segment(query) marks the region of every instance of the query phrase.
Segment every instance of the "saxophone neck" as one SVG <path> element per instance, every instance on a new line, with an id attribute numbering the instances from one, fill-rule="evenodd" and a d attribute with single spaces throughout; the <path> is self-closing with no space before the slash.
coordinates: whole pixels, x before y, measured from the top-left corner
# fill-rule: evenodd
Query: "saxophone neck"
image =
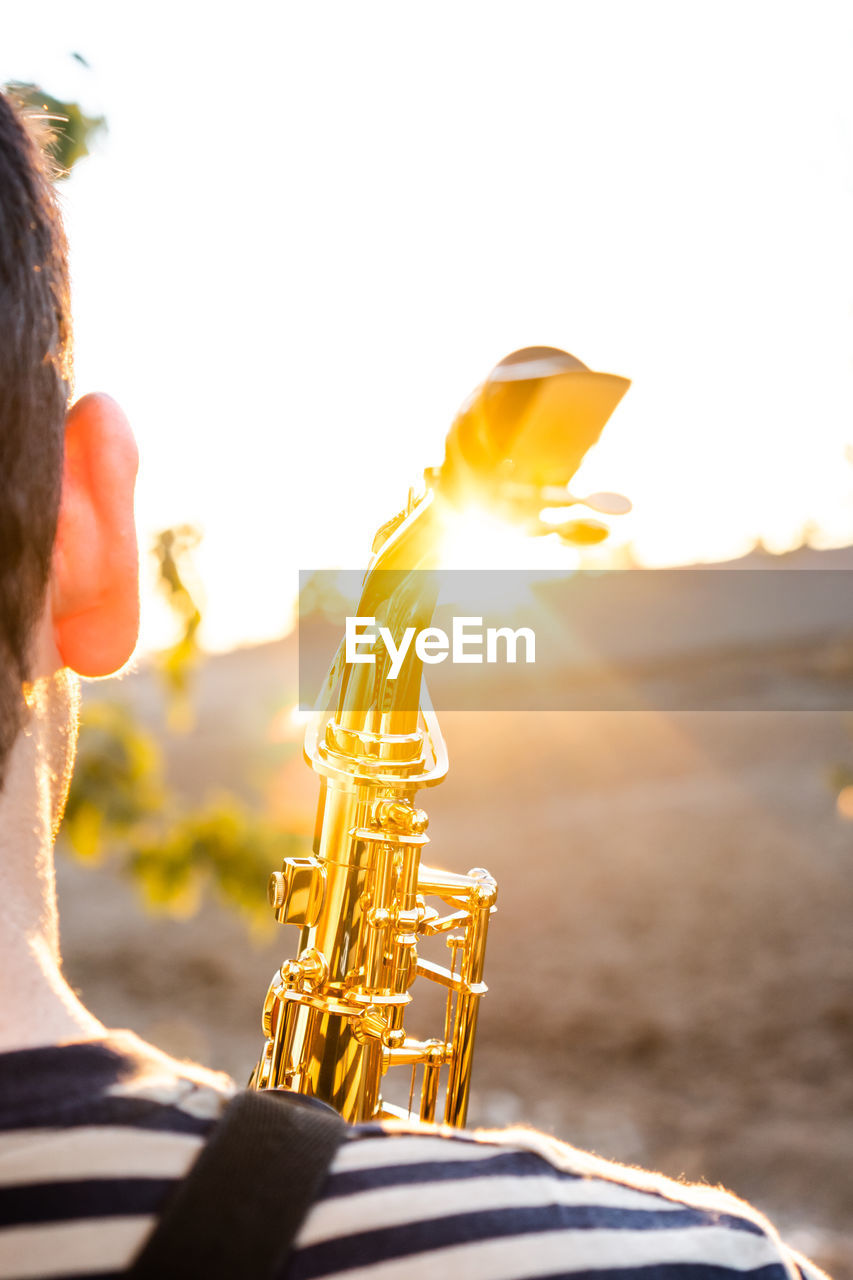
<path id="1" fill-rule="evenodd" d="M 359 660 L 344 665 L 335 718 L 336 727 L 343 732 L 365 733 L 383 738 L 407 738 L 417 733 L 422 694 L 423 663 L 411 638 L 430 625 L 438 598 L 439 584 L 437 572 L 447 503 L 434 489 L 430 489 L 400 517 L 376 550 L 362 587 L 356 618 L 370 621 L 376 643 L 360 642 Z"/>

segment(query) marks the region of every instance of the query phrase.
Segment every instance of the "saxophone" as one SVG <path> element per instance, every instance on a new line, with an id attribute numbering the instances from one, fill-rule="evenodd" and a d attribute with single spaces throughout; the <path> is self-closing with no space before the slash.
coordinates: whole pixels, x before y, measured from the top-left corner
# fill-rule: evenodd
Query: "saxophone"
<path id="1" fill-rule="evenodd" d="M 300 929 L 296 958 L 284 962 L 269 985 L 262 1016 L 265 1044 L 249 1086 L 291 1090 L 323 1100 L 352 1122 L 388 1117 L 465 1125 L 479 1003 L 487 988 L 483 980 L 487 930 L 498 892 L 494 879 L 481 867 L 460 875 L 424 864 L 428 815 L 413 803 L 418 790 L 441 783 L 447 771 L 447 751 L 423 684 L 423 662 L 411 648 L 394 680 L 378 648 L 372 665 L 343 662 L 343 644 L 326 681 L 327 706 L 314 715 L 306 731 L 304 755 L 321 782 L 313 850 L 308 857 L 287 857 L 269 879 L 269 900 L 277 921 Z M 460 411 L 449 432 L 443 464 L 424 473 L 424 491 L 377 531 L 357 613 L 386 623 L 398 640 L 406 626 L 428 627 L 437 598 L 436 575 L 442 540 L 455 512 L 473 505 L 520 524 L 529 534 L 553 533 L 556 525 L 541 521 L 542 509 L 582 504 L 614 514 L 631 506 L 617 495 L 599 494 L 578 500 L 567 485 L 630 384 L 622 377 L 594 372 L 568 353 L 552 348 L 526 348 L 501 361 Z M 406 1033 L 405 1020 L 415 978 L 423 978 L 444 989 L 444 1025 L 440 1035 L 422 1040 Z M 607 526 L 589 518 L 568 520 L 555 530 L 568 543 L 589 544 L 606 537 Z M 384 1073 L 399 1065 L 411 1070 L 408 1107 L 382 1100 Z M 451 958 L 443 965 L 419 955 L 419 939 L 445 935 Z"/>

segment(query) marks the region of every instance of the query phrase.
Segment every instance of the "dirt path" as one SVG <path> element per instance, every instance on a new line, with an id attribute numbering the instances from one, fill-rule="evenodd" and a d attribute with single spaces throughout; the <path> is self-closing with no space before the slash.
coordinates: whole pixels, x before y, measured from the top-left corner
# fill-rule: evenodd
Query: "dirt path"
<path id="1" fill-rule="evenodd" d="M 432 860 L 458 870 L 485 864 L 499 879 L 501 897 L 486 966 L 490 986 L 478 1046 L 473 1120 L 488 1124 L 523 1119 L 605 1155 L 723 1184 L 758 1203 L 841 1280 L 853 1280 L 853 828 L 837 819 L 828 778 L 833 763 L 853 759 L 853 739 L 840 713 L 448 715 L 442 720 L 453 762 L 449 779 L 430 796 Z M 260 1047 L 260 1005 L 273 969 L 294 945 L 289 933 L 259 947 L 228 912 L 212 904 L 185 923 L 143 915 L 129 888 L 107 871 L 94 872 L 63 862 L 60 879 L 68 975 L 102 1018 L 245 1078 Z M 227 784 L 247 794 L 275 793 L 281 814 L 304 826 L 314 805 L 315 784 L 291 750 L 262 740 L 273 711 L 288 697 L 281 647 L 211 661 L 203 676 L 197 734 L 170 743 L 170 776 L 194 796 Z M 110 693 L 134 701 L 153 724 L 159 715 L 151 678 L 140 674 Z"/>

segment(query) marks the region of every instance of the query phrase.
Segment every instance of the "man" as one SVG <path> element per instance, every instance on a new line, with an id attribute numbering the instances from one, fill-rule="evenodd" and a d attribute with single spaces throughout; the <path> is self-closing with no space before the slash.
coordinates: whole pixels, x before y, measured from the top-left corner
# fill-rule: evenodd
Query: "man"
<path id="1" fill-rule="evenodd" d="M 129 1033 L 107 1031 L 82 1005 L 61 977 L 52 852 L 73 763 L 77 712 L 77 676 L 108 675 L 129 659 L 137 630 L 137 559 L 132 506 L 137 453 L 125 416 L 106 396 L 88 396 L 67 410 L 70 375 L 69 300 L 64 238 L 40 152 L 8 100 L 0 95 L 0 802 L 0 1279 L 123 1275 L 202 1149 L 234 1087 L 226 1078 L 170 1060 Z M 821 1274 L 783 1246 L 770 1225 L 748 1205 L 710 1188 L 690 1188 L 598 1160 L 531 1131 L 455 1135 L 427 1128 L 364 1126 L 349 1131 L 280 1275 L 295 1280 L 334 1275 L 414 1278 L 463 1275 L 484 1280 L 595 1274 L 623 1279 L 725 1280 L 726 1275 L 780 1280 Z"/>

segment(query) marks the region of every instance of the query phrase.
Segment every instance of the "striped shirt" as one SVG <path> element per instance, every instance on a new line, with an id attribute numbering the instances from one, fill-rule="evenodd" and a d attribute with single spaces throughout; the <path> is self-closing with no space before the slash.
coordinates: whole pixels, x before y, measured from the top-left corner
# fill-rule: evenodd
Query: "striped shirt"
<path id="1" fill-rule="evenodd" d="M 514 1279 L 571 1277 L 593 1280 L 820 1280 L 822 1272 L 785 1247 L 769 1223 L 750 1206 L 717 1189 L 684 1185 L 598 1159 L 533 1131 L 465 1132 L 393 1123 L 355 1126 L 339 1149 L 319 1197 L 306 1217 L 282 1280 L 315 1280 L 338 1275 L 350 1280 Z M 234 1087 L 227 1078 L 167 1057 L 125 1031 L 102 1040 L 0 1054 L 0 1280 L 119 1277 L 139 1252 L 175 1186 L 191 1166 Z"/>

